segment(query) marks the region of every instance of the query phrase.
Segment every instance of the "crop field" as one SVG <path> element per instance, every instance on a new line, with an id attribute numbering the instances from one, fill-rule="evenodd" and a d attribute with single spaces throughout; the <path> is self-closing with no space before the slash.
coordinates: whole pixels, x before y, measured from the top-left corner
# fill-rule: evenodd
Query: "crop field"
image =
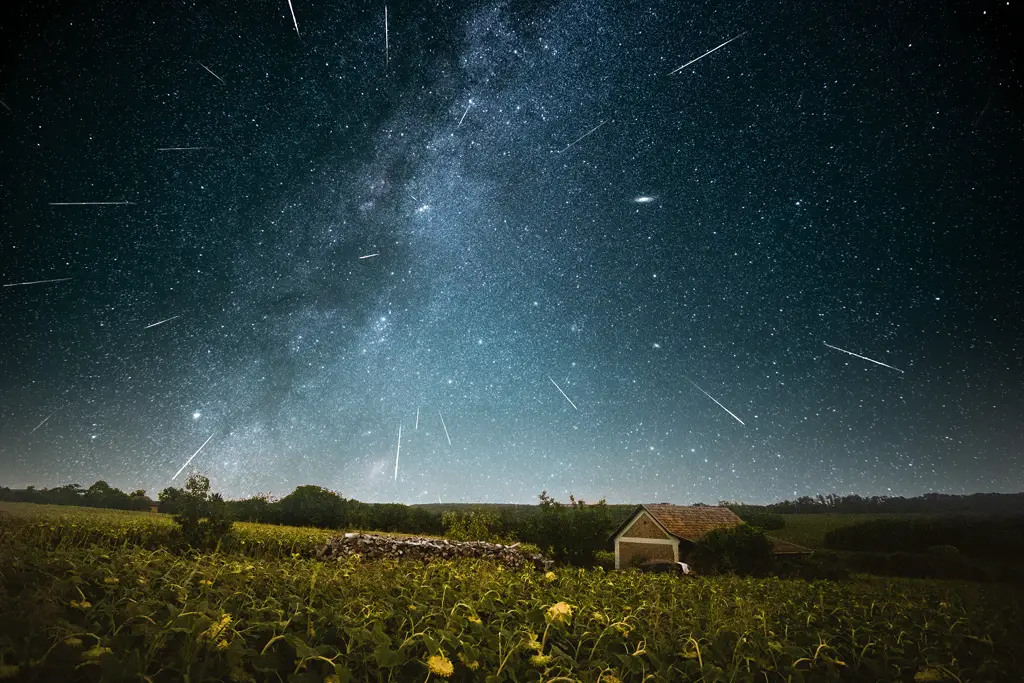
<path id="1" fill-rule="evenodd" d="M 824 537 L 829 531 L 861 522 L 876 519 L 913 517 L 921 515 L 881 513 L 809 513 L 805 514 L 787 514 L 779 515 L 785 519 L 786 528 L 767 532 L 771 535 L 816 550 L 824 548 Z"/>
<path id="2" fill-rule="evenodd" d="M 513 572 L 475 560 L 414 565 L 402 562 L 318 561 L 310 555 L 331 532 L 241 524 L 220 553 L 180 554 L 163 547 L 172 525 L 165 517 L 79 509 L 61 514 L 36 505 L 1 506 L 0 516 L 0 678 L 30 681 L 429 681 L 714 681 L 1019 681 L 1024 659 L 1024 631 L 1020 590 L 998 585 L 875 579 L 833 583 L 734 578 L 695 578 L 564 568 L 551 573 Z"/>

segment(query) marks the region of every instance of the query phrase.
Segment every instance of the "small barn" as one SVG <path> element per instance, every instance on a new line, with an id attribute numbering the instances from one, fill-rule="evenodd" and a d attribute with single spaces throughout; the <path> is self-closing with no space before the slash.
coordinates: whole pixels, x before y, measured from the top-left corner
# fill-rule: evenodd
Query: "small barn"
<path id="1" fill-rule="evenodd" d="M 686 561 L 695 544 L 707 533 L 715 529 L 734 527 L 745 523 L 727 507 L 705 506 L 683 506 L 663 503 L 659 504 L 641 504 L 615 531 L 610 538 L 614 541 L 615 569 L 631 568 L 650 560 Z M 810 550 L 782 540 L 769 537 L 777 555 L 808 554 Z"/>

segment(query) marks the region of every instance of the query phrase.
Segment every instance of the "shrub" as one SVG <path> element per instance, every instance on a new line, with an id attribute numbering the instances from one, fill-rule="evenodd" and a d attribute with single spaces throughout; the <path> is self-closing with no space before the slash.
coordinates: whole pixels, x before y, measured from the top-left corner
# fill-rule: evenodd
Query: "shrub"
<path id="1" fill-rule="evenodd" d="M 601 567 L 606 570 L 611 570 L 615 568 L 615 553 L 611 551 L 601 550 L 595 551 L 595 561 L 596 565 Z"/>
<path id="2" fill-rule="evenodd" d="M 178 526 L 178 537 L 185 546 L 195 549 L 210 549 L 218 547 L 221 541 L 232 529 L 232 521 L 228 513 L 227 505 L 219 493 L 210 493 L 210 480 L 203 475 L 195 474 L 190 477 L 184 490 L 176 496 L 177 512 L 174 519 Z"/>
<path id="3" fill-rule="evenodd" d="M 744 524 L 736 527 L 724 529 L 715 529 L 704 536 L 696 545 L 690 557 L 691 562 L 696 570 L 703 574 L 716 574 L 733 573 L 742 575 L 765 576 L 772 572 L 774 564 L 774 556 L 771 543 L 759 529 Z"/>
<path id="4" fill-rule="evenodd" d="M 444 512 L 442 516 L 445 537 L 457 541 L 471 541 L 476 540 L 497 543 L 514 543 L 516 540 L 514 535 L 505 531 L 502 522 L 496 513 L 485 510 L 473 510 L 468 513 L 462 514 L 452 511 Z"/>

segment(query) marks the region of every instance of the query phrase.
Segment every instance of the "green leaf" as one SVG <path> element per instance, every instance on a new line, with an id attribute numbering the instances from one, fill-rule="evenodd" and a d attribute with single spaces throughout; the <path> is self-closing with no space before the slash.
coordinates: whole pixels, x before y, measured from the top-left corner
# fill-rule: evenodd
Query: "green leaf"
<path id="1" fill-rule="evenodd" d="M 378 666 L 388 668 L 398 666 L 404 663 L 407 658 L 404 652 L 393 650 L 386 645 L 378 645 L 374 650 L 374 655 L 377 662 Z"/>

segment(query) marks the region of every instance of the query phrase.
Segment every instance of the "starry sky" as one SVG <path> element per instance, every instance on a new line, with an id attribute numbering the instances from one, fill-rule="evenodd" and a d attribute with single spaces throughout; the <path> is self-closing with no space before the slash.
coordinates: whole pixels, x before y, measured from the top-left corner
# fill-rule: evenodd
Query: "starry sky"
<path id="1" fill-rule="evenodd" d="M 319 484 L 360 500 L 531 502 L 541 490 L 615 502 L 764 502 L 820 492 L 903 495 L 1024 489 L 1024 335 L 1022 327 L 1020 51 L 1008 26 L 1020 20 L 1019 2 L 702 2 L 598 0 L 531 2 L 118 3 L 102 0 L 4 8 L 0 79 L 0 312 L 0 482 L 14 486 L 94 482 L 155 492 L 201 471 L 229 498 Z"/>

